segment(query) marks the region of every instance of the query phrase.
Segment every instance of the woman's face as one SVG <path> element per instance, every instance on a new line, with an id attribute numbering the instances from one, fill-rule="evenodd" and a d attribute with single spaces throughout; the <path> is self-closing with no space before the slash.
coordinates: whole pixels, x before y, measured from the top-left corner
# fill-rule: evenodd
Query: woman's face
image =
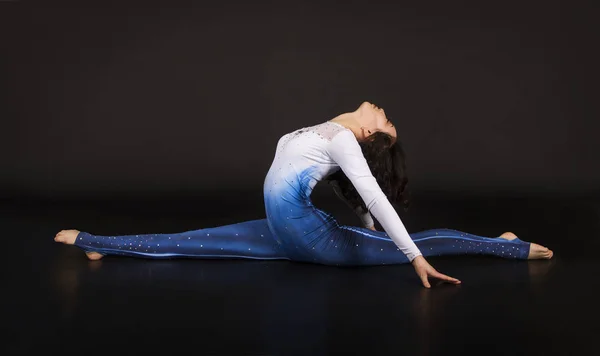
<path id="1" fill-rule="evenodd" d="M 387 133 L 393 137 L 394 143 L 398 135 L 397 134 L 396 129 L 392 123 L 388 119 L 383 109 L 365 100 L 360 106 L 358 110 L 359 114 L 366 120 L 364 121 L 369 123 L 368 129 L 373 133 L 373 130 Z"/>

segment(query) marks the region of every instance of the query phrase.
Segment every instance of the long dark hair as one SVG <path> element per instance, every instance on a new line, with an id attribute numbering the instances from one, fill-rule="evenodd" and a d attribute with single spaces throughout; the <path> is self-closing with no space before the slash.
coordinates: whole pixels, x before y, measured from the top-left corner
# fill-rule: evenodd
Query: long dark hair
<path id="1" fill-rule="evenodd" d="M 364 156 L 372 173 L 383 192 L 391 203 L 404 208 L 404 210 L 408 210 L 409 202 L 408 195 L 405 189 L 408 182 L 406 171 L 406 156 L 402 146 L 399 140 L 393 141 L 393 137 L 386 133 L 378 131 L 370 135 L 363 141 L 359 142 Z M 361 206 L 367 212 L 367 207 L 355 188 L 346 176 L 341 169 L 331 175 L 328 179 L 337 181 L 341 189 L 343 196 L 355 207 Z"/>

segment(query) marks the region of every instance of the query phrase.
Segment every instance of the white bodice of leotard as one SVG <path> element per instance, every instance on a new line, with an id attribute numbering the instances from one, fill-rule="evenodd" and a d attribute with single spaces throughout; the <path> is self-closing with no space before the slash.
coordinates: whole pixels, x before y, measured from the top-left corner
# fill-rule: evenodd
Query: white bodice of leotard
<path id="1" fill-rule="evenodd" d="M 369 167 L 356 138 L 353 132 L 340 124 L 331 121 L 327 121 L 320 124 L 299 129 L 284 135 L 278 141 L 274 159 L 270 169 L 265 179 L 265 194 L 277 194 L 278 190 L 289 188 L 289 183 L 300 177 L 298 187 L 308 197 L 317 183 L 336 171 L 341 169 L 355 187 L 369 211 L 381 225 L 387 234 L 407 257 L 411 261 L 421 253 L 409 235 L 403 223 L 395 210 L 379 186 Z"/>

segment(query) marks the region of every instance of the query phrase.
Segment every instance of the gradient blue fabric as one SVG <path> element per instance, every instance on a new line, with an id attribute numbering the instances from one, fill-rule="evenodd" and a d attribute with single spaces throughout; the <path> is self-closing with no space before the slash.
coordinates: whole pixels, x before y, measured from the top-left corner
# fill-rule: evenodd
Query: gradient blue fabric
<path id="1" fill-rule="evenodd" d="M 269 184 L 265 184 L 264 200 L 267 218 L 247 221 L 227 225 L 175 233 L 102 236 L 81 231 L 74 244 L 86 251 L 94 251 L 106 255 L 116 255 L 151 258 L 175 258 L 179 257 L 213 259 L 243 258 L 248 259 L 275 260 L 279 259 L 339 266 L 381 265 L 409 263 L 407 258 L 385 232 L 354 226 L 342 225 L 330 214 L 314 206 L 310 199 L 310 169 L 292 179 L 286 179 L 279 184 L 285 188 L 274 192 Z M 519 239 L 509 240 L 497 237 L 493 238 L 480 236 L 451 229 L 432 229 L 409 234 L 424 256 L 461 255 L 470 254 L 491 255 L 513 259 L 527 259 L 530 244 Z"/>
<path id="2" fill-rule="evenodd" d="M 408 234 L 398 216 L 382 193 L 369 169 L 353 134 L 341 124 L 328 122 L 297 130 L 281 137 L 278 141 L 274 160 L 266 176 L 263 187 L 266 218 L 176 233 L 103 236 L 81 231 L 74 244 L 86 251 L 94 251 L 102 254 L 152 258 L 175 258 L 180 257 L 214 259 L 238 258 L 270 260 L 278 259 L 341 266 L 356 266 L 410 263 L 405 251 L 412 256 L 432 256 L 474 254 L 492 255 L 512 259 L 527 259 L 531 243 L 518 240 L 485 237 L 450 229 L 434 229 Z M 374 231 L 364 227 L 342 225 L 330 214 L 315 207 L 310 198 L 314 186 L 333 172 L 342 168 L 382 226 L 386 226 L 394 240 L 384 231 Z"/>

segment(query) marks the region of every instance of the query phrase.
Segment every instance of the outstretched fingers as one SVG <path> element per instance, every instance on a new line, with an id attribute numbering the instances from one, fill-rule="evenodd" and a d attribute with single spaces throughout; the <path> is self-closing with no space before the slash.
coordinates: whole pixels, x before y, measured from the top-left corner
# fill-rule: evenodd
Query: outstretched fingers
<path id="1" fill-rule="evenodd" d="M 420 277 L 424 287 L 429 289 L 431 286 L 428 280 L 428 277 L 436 278 L 442 281 L 451 283 L 456 285 L 461 283 L 461 281 L 455 278 L 440 273 L 428 263 L 421 254 L 413 259 L 412 263 L 418 276 Z"/>
<path id="2" fill-rule="evenodd" d="M 434 278 L 440 279 L 440 280 L 455 284 L 459 284 L 462 282 L 461 281 L 457 279 L 444 274 L 440 273 L 435 270 L 434 270 L 430 272 L 430 276 Z"/>

